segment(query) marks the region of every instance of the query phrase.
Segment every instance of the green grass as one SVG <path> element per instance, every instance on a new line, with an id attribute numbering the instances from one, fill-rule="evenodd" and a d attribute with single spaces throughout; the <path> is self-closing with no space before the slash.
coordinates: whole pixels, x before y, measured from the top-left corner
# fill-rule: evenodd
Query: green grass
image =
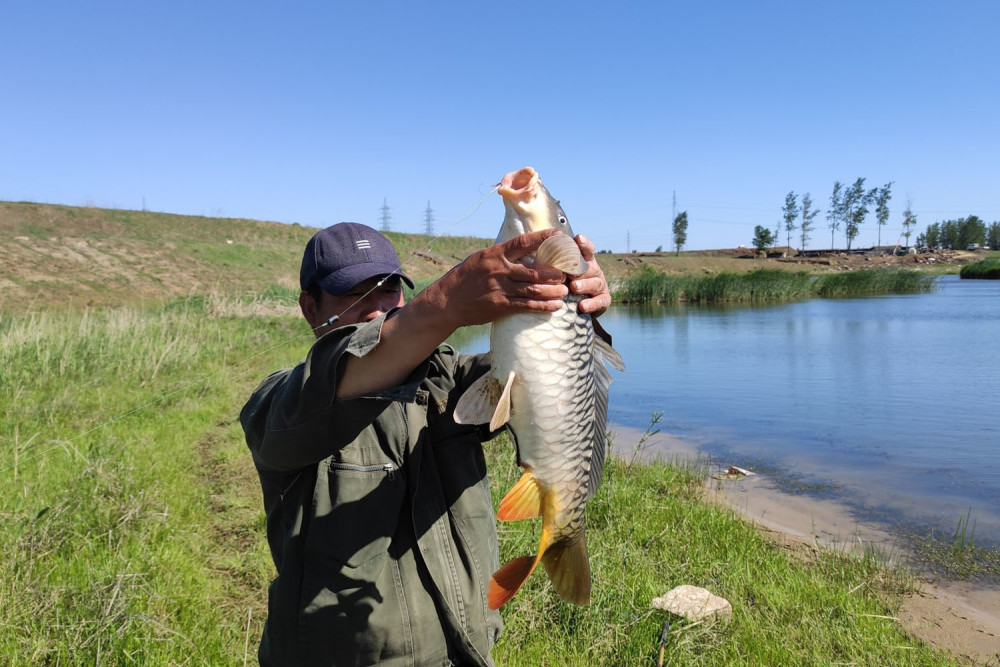
<path id="1" fill-rule="evenodd" d="M 768 303 L 798 300 L 814 297 L 850 297 L 900 293 L 915 293 L 930 290 L 934 277 L 919 271 L 901 269 L 873 269 L 823 275 L 815 279 L 807 273 L 770 269 L 761 269 L 745 273 L 723 272 L 707 275 L 669 275 L 646 266 L 639 271 L 624 279 L 614 292 L 613 297 L 617 302 L 628 303 Z"/>
<path id="2" fill-rule="evenodd" d="M 631 468 L 625 460 L 610 460 L 602 489 L 588 505 L 587 534 L 594 584 L 592 606 L 583 608 L 561 603 L 540 568 L 503 611 L 506 631 L 494 654 L 500 665 L 620 665 L 655 664 L 663 621 L 671 620 L 672 628 L 666 652 L 672 665 L 782 664 L 809 665 L 844 664 L 897 665 L 952 664 L 949 657 L 927 649 L 904 634 L 892 618 L 901 595 L 913 588 L 914 580 L 901 571 L 887 568 L 881 555 L 871 551 L 859 554 L 822 549 L 810 564 L 776 547 L 745 521 L 703 500 L 704 469 L 653 462 Z M 729 600 L 733 606 L 733 622 L 712 624 L 691 623 L 650 608 L 651 600 L 682 584 L 701 586 Z M 535 551 L 538 538 L 537 521 L 500 525 L 501 561 Z M 519 477 L 505 442 L 493 447 L 500 460 L 491 462 L 491 468 L 501 471 L 493 486 L 497 500 Z"/>
<path id="3" fill-rule="evenodd" d="M 992 257 L 974 263 L 963 266 L 959 273 L 960 277 L 964 279 L 1000 279 L 1000 257 Z"/>
<path id="4" fill-rule="evenodd" d="M 264 608 L 262 588 L 271 570 L 257 494 L 231 490 L 234 479 L 254 480 L 236 418 L 242 398 L 267 371 L 303 353 L 312 336 L 260 353 L 303 330 L 294 319 L 251 315 L 261 304 L 236 304 L 201 298 L 174 302 L 164 308 L 4 316 L 0 328 L 0 486 L 5 490 L 0 500 L 0 656 L 17 657 L 12 664 L 178 664 L 233 664 L 244 653 L 246 620 L 251 613 L 252 634 L 259 634 Z"/>
<path id="5" fill-rule="evenodd" d="M 0 663 L 65 665 L 240 664 L 246 655 L 252 664 L 265 612 L 267 584 L 274 573 L 265 539 L 259 487 L 236 417 L 248 393 L 269 371 L 297 362 L 313 338 L 294 309 L 294 290 L 277 287 L 255 300 L 212 295 L 173 300 L 162 307 L 0 314 L 0 555 Z M 650 600 L 682 582 L 703 586 L 733 602 L 733 623 L 708 626 L 674 621 L 667 652 L 671 664 L 831 664 L 913 665 L 952 664 L 951 659 L 908 638 L 891 617 L 913 580 L 872 553 L 856 555 L 825 549 L 808 563 L 776 547 L 739 517 L 702 500 L 703 469 L 661 463 L 634 465 L 611 459 L 602 488 L 588 506 L 588 540 L 594 580 L 593 604 L 584 609 L 559 602 L 541 568 L 502 612 L 507 628 L 494 653 L 500 665 L 648 664 L 656 657 L 664 613 L 650 609 Z M 497 501 L 519 477 L 510 440 L 503 436 L 489 445 L 492 490 Z M 535 552 L 538 521 L 500 525 L 501 558 Z"/>

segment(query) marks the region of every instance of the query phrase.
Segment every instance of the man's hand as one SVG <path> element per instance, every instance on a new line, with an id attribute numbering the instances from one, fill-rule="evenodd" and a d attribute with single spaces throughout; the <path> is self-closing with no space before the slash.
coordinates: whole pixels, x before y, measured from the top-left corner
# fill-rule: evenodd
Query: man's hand
<path id="1" fill-rule="evenodd" d="M 580 301 L 578 307 L 579 312 L 589 314 L 596 317 L 604 313 L 611 304 L 612 300 L 604 273 L 595 259 L 594 246 L 588 238 L 580 233 L 575 239 L 589 268 L 583 275 L 571 280 L 569 285 L 572 292 L 576 294 L 586 295 L 590 297 Z"/>
<path id="2" fill-rule="evenodd" d="M 552 312 L 559 309 L 569 291 L 587 295 L 579 304 L 580 312 L 599 315 L 610 305 L 611 299 L 603 272 L 595 261 L 593 244 L 583 236 L 576 239 L 589 269 L 566 285 L 566 277 L 561 271 L 547 267 L 525 265 L 520 260 L 536 251 L 545 239 L 559 231 L 547 230 L 522 235 L 474 253 L 385 320 L 378 345 L 363 358 L 349 356 L 337 390 L 338 398 L 356 396 L 399 384 L 442 342 L 459 327 L 490 322 L 512 314 L 528 312 Z"/>
<path id="3" fill-rule="evenodd" d="M 521 259 L 536 251 L 544 240 L 559 231 L 546 231 L 523 234 L 510 240 L 476 252 L 426 290 L 426 298 L 435 300 L 440 304 L 445 320 L 456 327 L 486 323 L 517 312 L 552 312 L 559 308 L 562 300 L 568 293 L 563 272 L 548 267 L 523 264 Z"/>

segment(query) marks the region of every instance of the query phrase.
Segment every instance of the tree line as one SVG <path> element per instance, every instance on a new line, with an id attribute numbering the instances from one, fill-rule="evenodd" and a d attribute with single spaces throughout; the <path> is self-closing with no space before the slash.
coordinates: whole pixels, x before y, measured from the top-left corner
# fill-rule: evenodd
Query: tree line
<path id="1" fill-rule="evenodd" d="M 850 250 L 862 227 L 873 212 L 877 229 L 877 246 L 881 246 L 881 230 L 888 223 L 894 182 L 890 181 L 881 187 L 866 188 L 866 178 L 860 176 L 850 185 L 835 180 L 825 218 L 831 234 L 831 250 L 835 247 L 837 232 L 843 228 L 846 250 Z M 800 250 L 805 250 L 817 227 L 814 220 L 821 211 L 814 207 L 810 192 L 803 194 L 800 201 L 796 193 L 792 191 L 786 195 L 782 219 L 773 231 L 761 225 L 755 227 L 752 244 L 759 251 L 778 242 L 783 224 L 787 246 L 792 247 L 793 234 L 797 232 Z M 917 237 L 917 246 L 963 248 L 973 243 L 1000 250 L 1000 221 L 987 225 L 975 215 L 968 218 L 934 223 Z M 903 246 L 908 247 L 917 225 L 917 217 L 912 208 L 912 201 L 907 197 L 902 224 Z"/>
<path id="2" fill-rule="evenodd" d="M 852 185 L 846 185 L 840 181 L 835 181 L 826 216 L 827 225 L 831 233 L 831 249 L 835 247 L 837 231 L 843 227 L 847 249 L 850 250 L 868 216 L 874 210 L 878 233 L 878 245 L 881 245 L 881 229 L 888 223 L 893 182 L 889 182 L 880 188 L 865 188 L 866 177 L 858 177 Z M 802 194 L 801 203 L 796 192 L 792 191 L 786 195 L 782 221 L 772 234 L 769 229 L 759 226 L 755 230 L 754 245 L 760 249 L 769 236 L 775 243 L 780 237 L 782 223 L 786 234 L 786 245 L 792 247 L 792 235 L 798 230 L 797 239 L 800 243 L 800 249 L 805 250 L 817 226 L 814 219 L 822 212 L 814 206 L 811 193 Z M 903 233 L 908 242 L 916 223 L 916 217 L 908 200 L 904 214 Z"/>
<path id="3" fill-rule="evenodd" d="M 1000 249 L 1000 221 L 996 221 L 988 225 L 977 216 L 971 215 L 965 218 L 938 222 L 928 225 L 925 231 L 917 236 L 917 245 L 921 247 L 938 248 L 965 249 L 973 244 L 994 249 Z"/>

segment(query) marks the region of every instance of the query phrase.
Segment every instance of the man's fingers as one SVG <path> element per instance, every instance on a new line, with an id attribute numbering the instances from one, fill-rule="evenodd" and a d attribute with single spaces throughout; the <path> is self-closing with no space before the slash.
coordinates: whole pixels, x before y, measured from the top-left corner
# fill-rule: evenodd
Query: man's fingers
<path id="1" fill-rule="evenodd" d="M 602 314 L 611 306 L 611 296 L 605 293 L 595 297 L 581 300 L 578 305 L 578 310 L 580 313 L 589 314 L 594 316 L 598 316 Z"/>
<path id="2" fill-rule="evenodd" d="M 589 239 L 589 238 L 582 234 L 578 234 L 575 239 L 582 254 L 585 261 L 590 262 L 595 259 L 595 249 L 593 244 Z"/>

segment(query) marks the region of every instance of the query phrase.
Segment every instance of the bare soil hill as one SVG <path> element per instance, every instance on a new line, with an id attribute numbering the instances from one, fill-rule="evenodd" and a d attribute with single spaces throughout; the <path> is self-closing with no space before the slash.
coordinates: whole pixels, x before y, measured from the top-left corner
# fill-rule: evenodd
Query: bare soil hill
<path id="1" fill-rule="evenodd" d="M 215 292 L 239 294 L 278 288 L 296 289 L 302 250 L 316 229 L 298 225 L 242 219 L 185 216 L 151 212 L 27 203 L 0 202 L 0 308 L 106 305 L 139 301 L 158 301 L 177 296 Z M 410 276 L 419 281 L 435 278 L 473 252 L 490 244 L 489 240 L 466 237 L 443 237 L 427 247 L 428 236 L 389 233 Z"/>

